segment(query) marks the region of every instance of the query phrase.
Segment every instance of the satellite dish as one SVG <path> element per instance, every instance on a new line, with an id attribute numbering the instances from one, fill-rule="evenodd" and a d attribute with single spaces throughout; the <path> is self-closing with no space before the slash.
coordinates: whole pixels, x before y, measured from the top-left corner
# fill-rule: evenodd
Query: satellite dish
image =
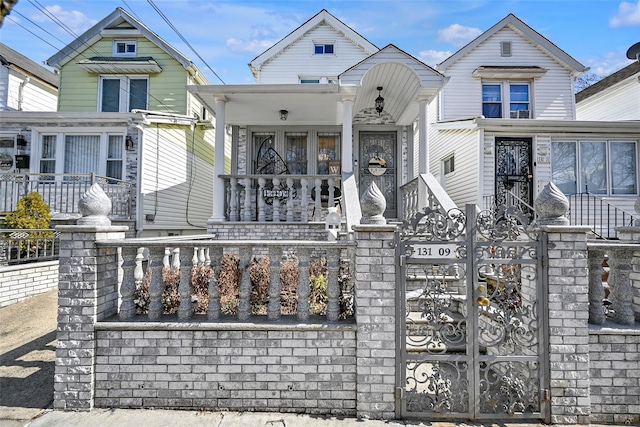
<path id="1" fill-rule="evenodd" d="M 628 59 L 635 60 L 639 60 L 640 58 L 640 42 L 638 42 L 631 46 L 627 51 L 626 55 Z"/>

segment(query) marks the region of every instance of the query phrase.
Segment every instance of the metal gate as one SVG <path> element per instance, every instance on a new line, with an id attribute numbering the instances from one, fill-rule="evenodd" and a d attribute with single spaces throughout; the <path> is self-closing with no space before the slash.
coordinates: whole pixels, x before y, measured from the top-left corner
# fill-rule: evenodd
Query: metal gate
<path id="1" fill-rule="evenodd" d="M 528 216 L 515 208 L 476 212 L 475 205 L 467 205 L 465 212 L 455 209 L 445 215 L 427 209 L 399 232 L 397 237 L 399 319 L 398 323 L 399 363 L 397 367 L 398 416 L 402 418 L 491 420 L 508 419 L 529 419 L 549 422 L 548 369 L 546 335 L 546 302 L 545 298 L 546 274 L 542 260 L 541 241 L 528 227 Z"/>

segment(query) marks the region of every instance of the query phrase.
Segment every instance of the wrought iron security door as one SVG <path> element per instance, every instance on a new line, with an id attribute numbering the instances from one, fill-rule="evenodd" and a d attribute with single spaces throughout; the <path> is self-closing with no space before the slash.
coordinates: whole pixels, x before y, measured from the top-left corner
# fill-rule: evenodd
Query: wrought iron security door
<path id="1" fill-rule="evenodd" d="M 495 206 L 520 206 L 520 209 L 531 211 L 533 204 L 532 145 L 532 138 L 496 138 L 495 161 L 496 168 L 495 193 Z"/>
<path id="2" fill-rule="evenodd" d="M 528 216 L 515 209 L 500 209 L 477 213 L 474 205 L 468 205 L 465 211 L 454 209 L 446 215 L 427 210 L 419 215 L 398 234 L 398 323 L 399 363 L 397 367 L 398 414 L 399 418 L 493 420 L 506 419 L 527 419 L 549 421 L 548 386 L 544 289 L 546 276 L 541 259 L 541 245 L 536 235 L 527 232 Z"/>
<path id="3" fill-rule="evenodd" d="M 397 214 L 396 207 L 396 137 L 397 135 L 395 131 L 387 132 L 368 132 L 362 131 L 359 135 L 360 154 L 359 158 L 360 168 L 359 187 L 362 194 L 369 186 L 371 182 L 375 182 L 378 187 L 385 197 L 386 203 L 386 209 L 383 215 L 387 218 L 396 218 Z"/>

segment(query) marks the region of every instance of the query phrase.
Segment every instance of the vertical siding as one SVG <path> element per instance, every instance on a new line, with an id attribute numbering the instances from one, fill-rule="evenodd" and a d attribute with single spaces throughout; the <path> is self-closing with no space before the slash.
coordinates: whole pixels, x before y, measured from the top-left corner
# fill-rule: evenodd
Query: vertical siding
<path id="1" fill-rule="evenodd" d="M 161 66 L 162 72 L 149 76 L 149 104 L 148 109 L 152 110 L 182 114 L 187 114 L 187 93 L 186 86 L 188 82 L 187 71 L 173 58 L 147 39 L 138 39 L 138 56 L 150 56 Z M 63 66 L 60 75 L 60 86 L 59 111 L 97 111 L 99 87 L 99 75 L 85 72 L 76 64 L 79 60 L 97 56 L 112 56 L 112 39 L 105 38 L 100 40 Z M 114 70 L 114 74 L 119 74 Z"/>
<path id="2" fill-rule="evenodd" d="M 9 73 L 8 69 L 4 66 L 0 66 L 0 111 L 8 110 L 8 93 L 9 77 Z"/>
<path id="3" fill-rule="evenodd" d="M 548 70 L 544 76 L 535 80 L 532 86 L 532 97 L 534 118 L 545 119 L 558 119 L 569 120 L 574 118 L 574 96 L 572 90 L 572 80 L 569 70 L 561 65 L 538 47 L 530 43 L 506 26 L 447 69 L 445 74 L 451 78 L 441 93 L 442 99 L 442 120 L 447 120 L 480 116 L 482 112 L 481 97 L 481 79 L 472 77 L 472 73 L 478 66 L 537 66 Z M 500 45 L 501 41 L 511 41 L 513 56 L 509 57 L 500 57 Z"/>
<path id="4" fill-rule="evenodd" d="M 317 76 L 336 77 L 345 70 L 369 56 L 366 52 L 332 27 L 326 24 L 322 24 L 309 31 L 301 38 L 293 43 L 262 66 L 258 83 L 267 84 L 282 84 L 287 83 L 292 84 L 299 83 L 299 76 Z M 335 55 L 314 55 L 314 41 L 333 41 Z"/>
<path id="5" fill-rule="evenodd" d="M 143 200 L 143 215 L 154 214 L 156 219 L 151 223 L 144 223 L 145 230 L 183 230 L 198 227 L 206 228 L 206 221 L 211 216 L 213 203 L 212 187 L 213 181 L 213 145 L 210 141 L 209 131 L 204 131 L 200 128 L 196 128 L 196 138 L 193 142 L 191 129 L 186 126 L 169 126 L 161 125 L 156 129 L 155 125 L 145 130 L 144 143 L 144 160 L 142 166 L 141 192 Z"/>
<path id="6" fill-rule="evenodd" d="M 640 85 L 638 82 L 638 74 L 614 86 L 599 94 L 593 96 L 581 102 L 577 106 L 577 119 L 591 121 L 640 120 Z"/>

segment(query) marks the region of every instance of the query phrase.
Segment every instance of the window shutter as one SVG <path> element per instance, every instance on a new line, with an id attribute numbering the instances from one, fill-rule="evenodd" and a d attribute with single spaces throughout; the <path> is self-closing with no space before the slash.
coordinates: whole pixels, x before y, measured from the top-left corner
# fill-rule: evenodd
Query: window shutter
<path id="1" fill-rule="evenodd" d="M 501 56 L 505 57 L 509 57 L 512 56 L 512 46 L 511 41 L 503 41 L 500 43 L 501 49 Z"/>

